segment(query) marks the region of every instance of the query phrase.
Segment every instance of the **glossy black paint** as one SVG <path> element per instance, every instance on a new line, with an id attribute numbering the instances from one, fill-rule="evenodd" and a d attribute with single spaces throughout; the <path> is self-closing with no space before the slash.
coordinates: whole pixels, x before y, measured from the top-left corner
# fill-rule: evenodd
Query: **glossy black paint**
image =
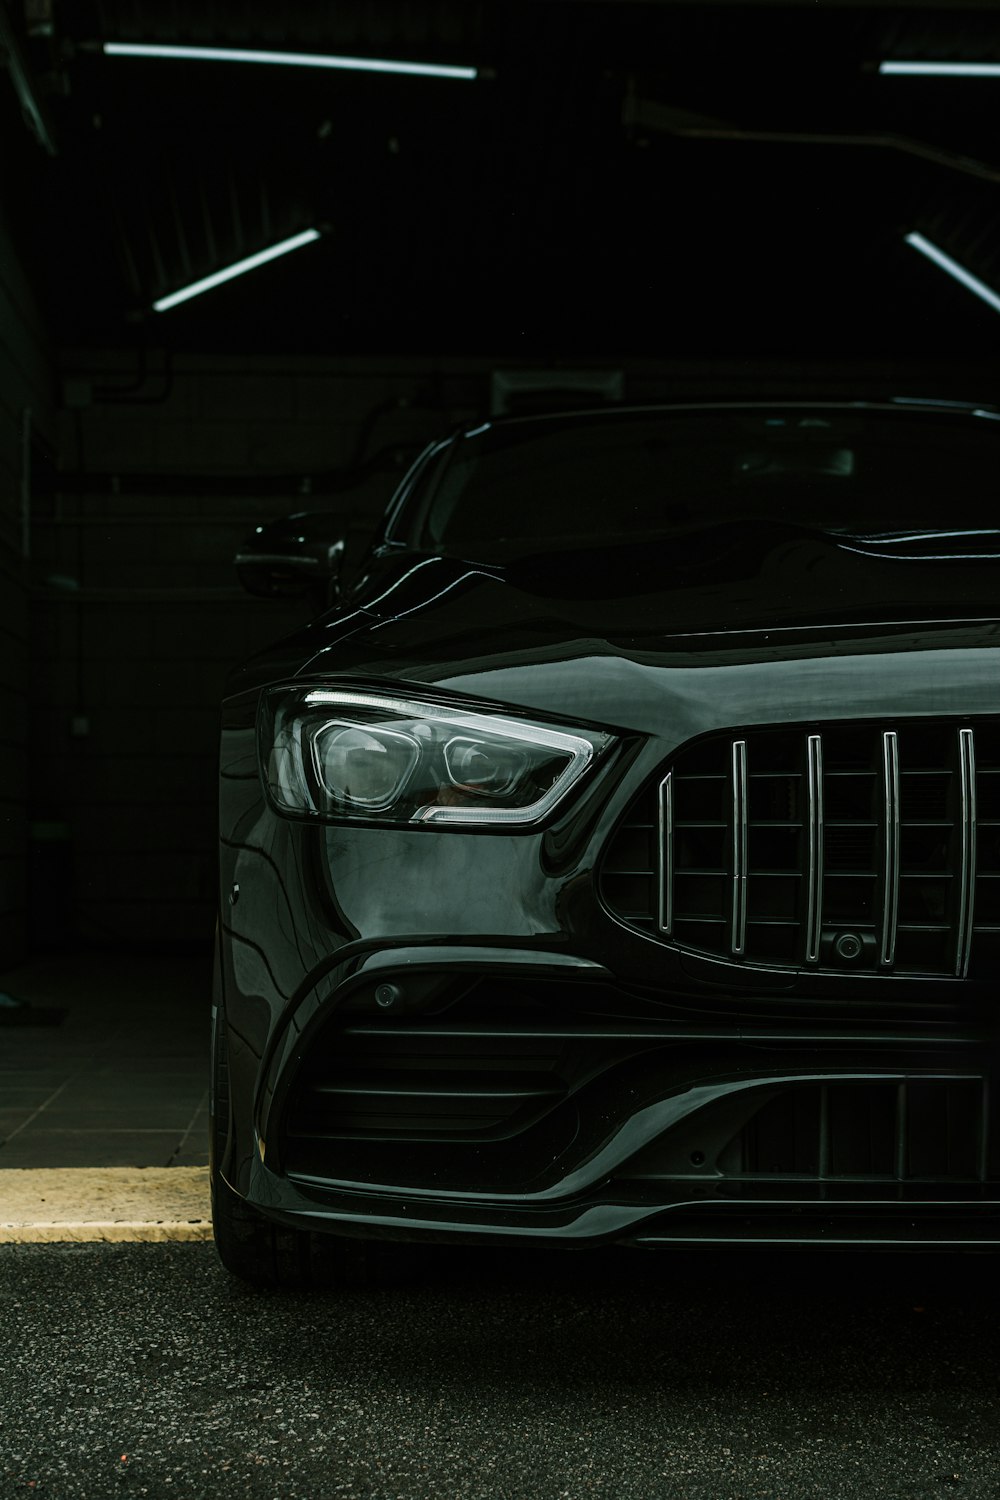
<path id="1" fill-rule="evenodd" d="M 904 1091 L 912 1080 L 987 1077 L 996 1052 L 995 988 L 957 980 L 764 972 L 706 958 L 630 930 L 601 903 L 596 874 L 608 839 L 636 794 L 686 742 L 713 731 L 768 725 L 930 718 L 970 722 L 1000 711 L 1000 562 L 985 544 L 851 543 L 794 526 L 707 526 L 676 545 L 627 546 L 522 559 L 507 567 L 425 555 L 391 541 L 375 547 L 353 592 L 342 604 L 235 672 L 224 707 L 221 745 L 220 992 L 228 1042 L 232 1110 L 220 1171 L 243 1198 L 280 1222 L 358 1236 L 673 1240 L 721 1238 L 874 1243 L 999 1243 L 1000 1194 L 989 1170 L 968 1192 L 927 1181 L 916 1194 L 862 1187 L 836 1200 L 802 1181 L 757 1188 L 753 1201 L 704 1168 L 707 1141 L 722 1143 L 734 1098 L 876 1080 Z M 256 713 L 263 686 L 294 681 L 403 689 L 571 727 L 575 722 L 611 731 L 617 742 L 580 789 L 542 828 L 510 831 L 308 825 L 275 815 L 261 792 Z M 488 1027 L 500 1047 L 527 1017 L 577 1052 L 570 1092 L 578 1112 L 560 1135 L 569 1100 L 550 1111 L 554 1153 L 542 1169 L 543 1127 L 527 1127 L 519 1150 L 427 1150 L 423 1176 L 406 1150 L 383 1152 L 384 1176 L 367 1145 L 332 1141 L 323 1172 L 287 1171 L 288 1127 L 305 1068 L 334 1025 L 348 1049 L 352 1028 L 421 1041 L 442 1014 L 477 1015 L 478 994 L 489 993 Z M 631 1167 L 660 1141 L 674 1165 L 636 1176 Z M 495 996 L 498 983 L 510 990 L 508 1020 Z M 381 984 L 397 996 L 387 1009 L 375 997 Z"/>

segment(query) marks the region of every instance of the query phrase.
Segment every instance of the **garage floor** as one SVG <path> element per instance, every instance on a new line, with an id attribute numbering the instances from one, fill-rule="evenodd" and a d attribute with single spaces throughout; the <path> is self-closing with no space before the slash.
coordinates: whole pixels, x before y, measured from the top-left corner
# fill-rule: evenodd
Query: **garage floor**
<path id="1" fill-rule="evenodd" d="M 38 959 L 0 976 L 0 994 L 29 1004 L 15 1009 L 0 1000 L 0 1167 L 125 1167 L 201 1166 L 207 1163 L 208 1101 L 207 1093 L 211 955 L 198 958 L 96 954 L 78 954 Z"/>

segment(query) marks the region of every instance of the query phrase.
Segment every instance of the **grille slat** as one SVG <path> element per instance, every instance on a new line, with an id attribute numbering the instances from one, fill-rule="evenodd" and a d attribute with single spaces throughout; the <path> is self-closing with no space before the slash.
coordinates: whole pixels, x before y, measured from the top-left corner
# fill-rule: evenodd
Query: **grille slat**
<path id="1" fill-rule="evenodd" d="M 961 846 L 959 884 L 959 909 L 957 922 L 956 975 L 962 979 L 968 974 L 973 934 L 973 919 L 975 903 L 976 859 L 976 791 L 974 735 L 972 729 L 961 729 L 959 733 L 960 748 Z"/>
<path id="2" fill-rule="evenodd" d="M 734 957 L 742 956 L 745 950 L 747 915 L 747 898 L 749 819 L 747 767 L 747 748 L 745 740 L 736 740 L 732 747 L 732 900 L 730 950 Z"/>
<path id="3" fill-rule="evenodd" d="M 911 720 L 892 726 L 875 723 L 756 729 L 694 742 L 680 751 L 609 841 L 601 876 L 604 900 L 616 915 L 682 947 L 749 965 L 972 978 L 995 969 L 1000 918 L 1000 720 L 952 722 Z M 629 877 L 648 893 L 642 912 L 615 887 L 615 850 L 634 828 L 651 829 L 649 868 L 630 860 Z"/>
<path id="4" fill-rule="evenodd" d="M 882 736 L 883 842 L 882 869 L 882 917 L 880 962 L 883 968 L 890 968 L 894 962 L 899 912 L 900 801 L 898 740 L 895 732 L 887 731 Z"/>
<path id="5" fill-rule="evenodd" d="M 660 930 L 669 937 L 672 932 L 673 914 L 674 859 L 673 772 L 668 772 L 659 785 L 657 807 L 657 824 L 661 856 L 659 862 L 658 903 L 658 917 Z"/>
<path id="6" fill-rule="evenodd" d="M 823 751 L 821 735 L 810 735 L 807 741 L 808 767 L 808 860 L 806 910 L 806 963 L 818 963 L 822 930 L 822 911 L 824 868 L 823 771 Z"/>

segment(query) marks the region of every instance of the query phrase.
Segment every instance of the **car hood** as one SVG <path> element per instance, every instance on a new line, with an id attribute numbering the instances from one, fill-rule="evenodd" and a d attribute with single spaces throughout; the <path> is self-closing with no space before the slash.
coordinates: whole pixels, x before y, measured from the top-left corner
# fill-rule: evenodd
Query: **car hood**
<path id="1" fill-rule="evenodd" d="M 359 602 L 379 620 L 373 627 L 383 649 L 412 648 L 444 656 L 478 638 L 497 646 L 500 633 L 506 642 L 570 644 L 581 637 L 606 639 L 611 644 L 659 643 L 697 652 L 699 637 L 737 634 L 772 638 L 775 632 L 829 630 L 944 620 L 993 618 L 1000 607 L 1000 533 L 901 534 L 847 537 L 795 527 L 745 524 L 707 527 L 659 543 L 557 551 L 521 556 L 497 565 L 412 554 L 385 560 L 369 581 Z"/>
<path id="2" fill-rule="evenodd" d="M 492 701 L 650 731 L 661 724 L 666 705 L 672 726 L 696 732 L 714 722 L 760 723 L 802 717 L 985 711 L 997 706 L 1000 578 L 997 538 L 991 535 L 843 537 L 793 527 L 744 524 L 705 528 L 657 546 L 619 546 L 517 557 L 500 566 L 396 550 L 376 557 L 350 608 L 331 613 L 262 657 L 234 688 L 295 676 L 351 675 L 371 681 L 402 680 Z M 691 703 L 690 716 L 677 716 L 681 697 Z"/>

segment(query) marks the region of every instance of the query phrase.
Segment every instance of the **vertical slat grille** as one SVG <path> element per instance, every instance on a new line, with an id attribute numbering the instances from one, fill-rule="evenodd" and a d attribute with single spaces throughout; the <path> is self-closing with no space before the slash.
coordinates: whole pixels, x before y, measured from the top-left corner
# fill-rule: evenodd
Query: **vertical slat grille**
<path id="1" fill-rule="evenodd" d="M 766 729 L 697 741 L 680 752 L 649 794 L 638 801 L 609 844 L 601 871 L 605 903 L 622 919 L 686 948 L 743 963 L 825 970 L 973 977 L 995 971 L 1000 959 L 1000 721 L 954 724 L 913 720 L 890 727 L 873 723 Z"/>

